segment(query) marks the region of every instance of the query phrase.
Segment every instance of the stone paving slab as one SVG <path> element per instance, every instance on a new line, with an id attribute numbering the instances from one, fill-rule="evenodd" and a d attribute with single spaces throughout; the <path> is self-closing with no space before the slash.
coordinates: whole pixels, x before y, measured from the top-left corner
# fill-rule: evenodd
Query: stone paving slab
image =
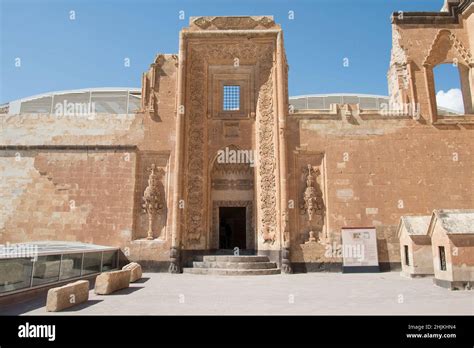
<path id="1" fill-rule="evenodd" d="M 0 308 L 0 314 L 57 315 L 189 315 L 238 315 L 253 314 L 276 315 L 463 315 L 474 315 L 474 293 L 470 291 L 451 291 L 432 285 L 432 278 L 412 279 L 401 277 L 397 271 L 388 273 L 364 274 L 318 273 L 286 275 L 248 276 L 207 276 L 187 274 L 175 275 L 164 273 L 143 273 L 143 279 L 128 288 L 106 296 L 97 296 L 91 290 L 88 302 L 60 312 L 46 312 L 44 298 L 5 308 Z"/>

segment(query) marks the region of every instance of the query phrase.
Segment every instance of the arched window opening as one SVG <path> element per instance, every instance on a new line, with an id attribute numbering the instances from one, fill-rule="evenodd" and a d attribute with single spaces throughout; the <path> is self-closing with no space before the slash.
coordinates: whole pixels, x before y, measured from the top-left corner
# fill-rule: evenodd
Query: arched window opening
<path id="1" fill-rule="evenodd" d="M 458 65 L 454 63 L 447 63 L 445 64 L 440 64 L 433 69 L 435 82 L 435 89 L 437 112 L 439 116 L 453 116 L 466 114 L 463 98 L 463 91 L 460 76 L 460 69 Z"/>

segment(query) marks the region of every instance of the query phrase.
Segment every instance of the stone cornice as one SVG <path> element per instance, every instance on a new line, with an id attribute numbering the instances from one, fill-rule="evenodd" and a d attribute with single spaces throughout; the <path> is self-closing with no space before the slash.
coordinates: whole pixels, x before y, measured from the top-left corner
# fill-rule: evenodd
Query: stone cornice
<path id="1" fill-rule="evenodd" d="M 459 24 L 459 16 L 467 10 L 472 3 L 473 0 L 462 0 L 458 2 L 448 2 L 447 12 L 395 12 L 392 15 L 391 22 L 394 24 L 407 24 L 436 25 L 455 24 Z"/>
<path id="2" fill-rule="evenodd" d="M 249 30 L 276 29 L 281 27 L 274 22 L 273 16 L 204 16 L 200 17 L 190 17 L 189 28 L 194 31 L 195 30 L 199 31 L 204 30 L 208 31 L 221 30 Z"/>
<path id="3" fill-rule="evenodd" d="M 137 151 L 138 149 L 137 145 L 65 145 L 62 144 L 58 145 L 0 145 L 0 150 L 22 150 L 26 151 L 31 150 L 82 150 L 95 151 L 112 150 L 125 151 L 123 150 L 132 151 Z"/>

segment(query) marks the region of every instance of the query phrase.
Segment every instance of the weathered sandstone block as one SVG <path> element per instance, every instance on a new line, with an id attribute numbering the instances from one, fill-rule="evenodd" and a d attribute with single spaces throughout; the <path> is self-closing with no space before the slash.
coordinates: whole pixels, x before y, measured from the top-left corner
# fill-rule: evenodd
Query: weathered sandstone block
<path id="1" fill-rule="evenodd" d="M 46 310 L 50 312 L 54 312 L 59 311 L 63 309 L 68 308 L 87 301 L 89 297 L 89 281 L 85 280 L 80 280 L 73 283 L 70 283 L 63 286 L 49 289 L 47 296 Z"/>
<path id="2" fill-rule="evenodd" d="M 141 265 L 135 262 L 131 262 L 123 267 L 122 270 L 130 270 L 131 272 L 130 278 L 130 282 L 134 282 L 142 278 L 142 270 Z"/>
<path id="3" fill-rule="evenodd" d="M 121 270 L 117 271 L 107 272 L 101 274 L 96 278 L 95 287 L 95 293 L 100 295 L 109 294 L 121 289 L 129 287 L 131 272 L 130 270 Z"/>

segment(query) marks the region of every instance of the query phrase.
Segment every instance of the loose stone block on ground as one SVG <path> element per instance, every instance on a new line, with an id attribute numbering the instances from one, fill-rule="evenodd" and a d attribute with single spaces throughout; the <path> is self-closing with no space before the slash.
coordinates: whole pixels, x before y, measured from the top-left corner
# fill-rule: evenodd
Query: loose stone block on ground
<path id="1" fill-rule="evenodd" d="M 97 276 L 95 286 L 95 293 L 101 295 L 110 294 L 121 289 L 127 288 L 129 287 L 131 272 L 130 270 L 118 270 L 120 271 L 115 271 L 103 273 Z"/>
<path id="2" fill-rule="evenodd" d="M 130 278 L 130 282 L 134 282 L 142 278 L 142 270 L 141 265 L 135 262 L 131 262 L 123 267 L 122 270 L 130 270 L 131 272 Z"/>
<path id="3" fill-rule="evenodd" d="M 48 290 L 47 299 L 46 310 L 49 312 L 54 312 L 62 310 L 76 305 L 87 301 L 89 297 L 89 281 L 85 280 L 80 280 L 73 283 L 68 284 L 60 287 L 53 288 Z"/>

